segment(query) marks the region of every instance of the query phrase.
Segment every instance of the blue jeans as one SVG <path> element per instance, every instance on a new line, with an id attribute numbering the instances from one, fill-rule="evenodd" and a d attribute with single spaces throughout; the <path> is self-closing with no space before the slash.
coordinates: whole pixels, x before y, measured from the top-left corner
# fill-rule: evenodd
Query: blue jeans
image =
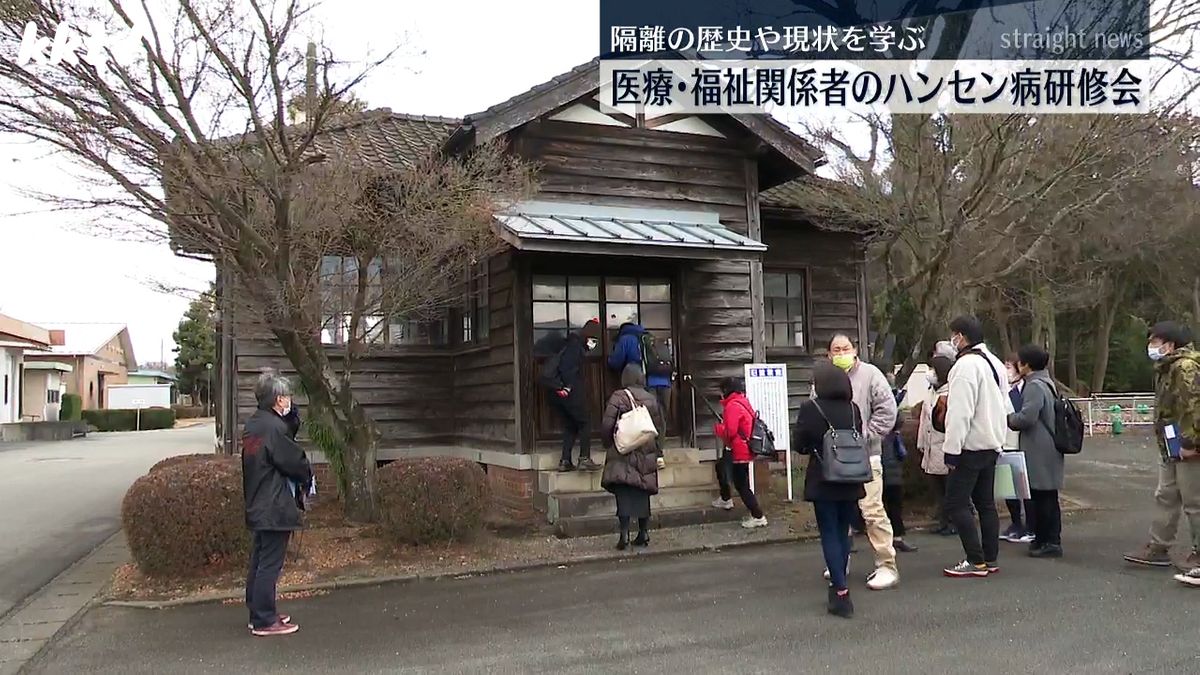
<path id="1" fill-rule="evenodd" d="M 847 589 L 846 571 L 848 564 L 851 547 L 850 529 L 856 513 L 857 501 L 832 501 L 816 500 L 813 504 L 826 565 L 830 573 L 830 582 L 833 588 L 840 590 Z"/>

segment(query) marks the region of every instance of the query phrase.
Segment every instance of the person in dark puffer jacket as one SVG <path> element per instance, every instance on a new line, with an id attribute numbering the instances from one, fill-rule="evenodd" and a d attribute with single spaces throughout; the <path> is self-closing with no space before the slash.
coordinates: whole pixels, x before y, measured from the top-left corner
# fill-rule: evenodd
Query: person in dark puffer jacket
<path id="1" fill-rule="evenodd" d="M 607 451 L 600 485 L 615 496 L 620 532 L 617 550 L 624 550 L 629 544 L 630 520 L 636 518 L 639 532 L 632 545 L 645 547 L 649 544 L 648 523 L 650 515 L 650 496 L 658 493 L 658 470 L 662 456 L 661 441 L 665 428 L 663 416 L 656 396 L 645 389 L 645 378 L 639 365 L 631 363 L 623 367 L 621 380 L 622 388 L 612 394 L 607 403 L 601 426 L 601 440 Z M 640 405 L 647 408 L 659 435 L 655 440 L 624 455 L 615 448 L 615 437 L 617 422 L 622 415 L 631 411 L 633 406 L 630 396 Z"/>
<path id="2" fill-rule="evenodd" d="M 292 429 L 286 419 L 292 408 L 292 390 L 287 380 L 269 371 L 261 376 L 256 388 L 257 410 L 245 424 L 242 440 L 242 460 L 246 526 L 252 532 L 252 549 L 246 583 L 246 602 L 250 615 L 250 630 L 255 636 L 273 636 L 294 633 L 299 628 L 287 617 L 276 612 L 276 590 L 291 532 L 302 529 L 303 495 L 308 491 L 313 479 L 311 467 L 303 451 L 294 441 Z"/>

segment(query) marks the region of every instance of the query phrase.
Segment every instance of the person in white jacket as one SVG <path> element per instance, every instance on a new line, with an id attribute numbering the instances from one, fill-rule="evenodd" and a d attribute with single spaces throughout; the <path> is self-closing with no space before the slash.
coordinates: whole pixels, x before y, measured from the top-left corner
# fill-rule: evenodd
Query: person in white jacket
<path id="1" fill-rule="evenodd" d="M 1007 433 L 1007 415 L 1013 411 L 1008 395 L 1004 363 L 983 344 L 982 323 L 974 316 L 961 316 L 950 322 L 951 342 L 958 351 L 957 360 L 950 372 L 943 449 L 946 464 L 951 468 L 947 481 L 945 507 L 960 536 L 966 559 L 943 570 L 946 576 L 974 578 L 997 572 L 1000 526 L 994 498 L 994 478 L 998 456 L 1004 446 Z M 971 508 L 973 504 L 978 516 L 977 524 Z"/>

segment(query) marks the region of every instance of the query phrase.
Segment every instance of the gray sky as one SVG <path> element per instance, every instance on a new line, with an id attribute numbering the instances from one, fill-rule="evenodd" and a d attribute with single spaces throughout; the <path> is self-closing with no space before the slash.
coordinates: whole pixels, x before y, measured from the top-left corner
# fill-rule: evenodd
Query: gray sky
<path id="1" fill-rule="evenodd" d="M 373 75 L 357 94 L 372 107 L 389 107 L 398 112 L 452 116 L 474 113 L 548 79 L 595 56 L 599 19 L 595 0 L 523 0 L 501 3 L 484 0 L 449 2 L 381 2 L 377 0 L 337 0 L 320 8 L 324 32 L 314 37 L 328 45 L 339 59 L 360 59 L 403 43 L 402 55 Z M 202 290 L 212 278 L 211 265 L 174 257 L 166 246 L 105 240 L 81 232 L 78 216 L 47 213 L 13 215 L 47 208 L 20 195 L 21 188 L 55 192 L 70 175 L 48 149 L 17 138 L 0 136 L 0 312 L 28 321 L 118 322 L 128 324 L 138 361 L 173 360 L 171 336 L 188 304 L 186 299 L 153 291 L 147 282 L 156 280 Z"/>

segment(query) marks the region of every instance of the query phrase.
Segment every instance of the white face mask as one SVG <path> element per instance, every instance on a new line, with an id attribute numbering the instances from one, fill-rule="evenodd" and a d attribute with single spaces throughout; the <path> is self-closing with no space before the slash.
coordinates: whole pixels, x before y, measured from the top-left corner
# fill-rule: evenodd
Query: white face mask
<path id="1" fill-rule="evenodd" d="M 1153 361 L 1158 361 L 1165 357 L 1165 354 L 1162 352 L 1161 347 L 1157 348 L 1151 346 L 1147 348 L 1148 353 L 1148 357 Z"/>
<path id="2" fill-rule="evenodd" d="M 938 376 L 935 372 L 931 372 L 926 375 L 929 385 L 933 388 L 938 388 L 939 384 Z"/>
<path id="3" fill-rule="evenodd" d="M 589 351 L 595 348 L 599 341 L 593 338 L 586 339 L 586 347 Z"/>

